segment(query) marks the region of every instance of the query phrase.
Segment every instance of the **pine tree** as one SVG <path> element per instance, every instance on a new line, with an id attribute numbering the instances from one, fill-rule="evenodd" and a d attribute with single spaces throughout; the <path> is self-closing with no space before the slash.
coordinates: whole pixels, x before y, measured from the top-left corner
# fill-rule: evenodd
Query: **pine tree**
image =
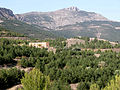
<path id="1" fill-rule="evenodd" d="M 120 90 L 120 76 L 116 75 L 114 80 L 113 78 L 110 82 L 103 90 Z"/>
<path id="2" fill-rule="evenodd" d="M 48 76 L 46 76 L 43 74 L 37 69 L 33 69 L 31 72 L 27 73 L 25 73 L 25 78 L 24 76 L 21 80 L 21 82 L 23 86 L 24 90 L 48 90 L 48 88 L 50 84 L 50 80 Z"/>

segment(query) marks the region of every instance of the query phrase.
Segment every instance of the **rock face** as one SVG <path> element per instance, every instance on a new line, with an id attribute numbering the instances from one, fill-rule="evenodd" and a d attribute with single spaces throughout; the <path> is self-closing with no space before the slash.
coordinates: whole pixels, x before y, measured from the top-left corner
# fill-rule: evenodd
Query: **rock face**
<path id="1" fill-rule="evenodd" d="M 66 8 L 52 12 L 33 12 L 22 14 L 18 14 L 16 15 L 17 19 L 25 22 L 31 24 L 35 24 L 37 25 L 46 27 L 52 29 L 56 29 L 58 27 L 68 25 L 74 24 L 86 21 L 108 21 L 108 19 L 99 14 L 97 14 L 93 12 L 88 12 L 80 10 L 76 7 L 68 7 L 70 8 Z"/>
<path id="2" fill-rule="evenodd" d="M 16 19 L 15 15 L 13 13 L 10 9 L 2 8 L 0 8 L 0 18 L 7 19 Z"/>

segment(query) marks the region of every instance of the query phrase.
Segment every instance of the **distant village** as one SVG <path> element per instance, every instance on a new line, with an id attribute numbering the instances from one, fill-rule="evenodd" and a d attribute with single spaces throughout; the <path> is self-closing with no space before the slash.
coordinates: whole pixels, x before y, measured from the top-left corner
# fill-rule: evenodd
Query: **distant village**
<path id="1" fill-rule="evenodd" d="M 49 42 L 30 42 L 29 45 L 30 46 L 38 48 L 47 48 L 49 52 L 50 51 L 53 51 L 55 53 L 56 52 L 56 48 L 54 47 L 50 47 Z M 76 38 L 70 38 L 65 41 L 66 43 L 66 48 L 70 48 L 72 45 L 79 44 L 85 44 L 85 40 L 78 38 L 80 39 Z M 116 42 L 113 42 L 109 41 L 109 43 L 113 46 L 114 46 L 119 43 Z M 93 41 L 94 40 L 96 39 L 94 38 L 90 38 L 89 42 Z M 107 41 L 109 40 L 102 39 L 98 39 L 97 40 L 103 41 Z M 113 49 L 111 50 L 119 52 L 120 50 L 117 49 Z M 109 50 L 111 49 L 101 49 L 101 51 Z M 93 50 L 96 51 L 97 51 L 97 49 Z M 83 50 L 85 49 L 80 49 Z M 90 50 L 89 48 L 88 50 Z"/>

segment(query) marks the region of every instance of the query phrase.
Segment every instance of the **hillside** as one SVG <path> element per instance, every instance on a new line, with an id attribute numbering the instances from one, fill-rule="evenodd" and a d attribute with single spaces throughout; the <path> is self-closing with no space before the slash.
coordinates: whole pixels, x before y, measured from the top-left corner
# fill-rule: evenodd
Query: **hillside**
<path id="1" fill-rule="evenodd" d="M 106 21 L 91 21 L 87 22 L 84 22 L 71 25 L 62 26 L 57 28 L 59 30 L 53 31 L 53 32 L 59 35 L 63 35 L 63 37 L 67 37 L 68 38 L 78 36 L 82 36 L 95 37 L 103 39 L 106 39 L 112 41 L 120 41 L 120 22 Z"/>
<path id="2" fill-rule="evenodd" d="M 7 30 L 4 28 L 0 26 L 0 37 L 25 37 L 25 35 L 23 34 L 18 33 L 8 30 Z"/>
<path id="3" fill-rule="evenodd" d="M 49 90 L 72 90 L 75 84 L 75 90 L 103 90 L 114 77 L 120 75 L 120 44 L 118 43 L 117 42 L 114 46 L 108 41 L 99 40 L 95 38 L 96 39 L 91 39 L 87 37 L 81 37 L 82 38 L 61 39 L 47 40 L 45 41 L 50 43 L 50 47 L 52 47 L 56 49 L 55 53 L 44 48 L 33 47 L 29 47 L 29 41 L 21 41 L 5 39 L 0 39 L 0 90 L 11 90 L 7 88 L 15 87 L 15 85 L 17 85 L 15 90 L 22 88 L 26 89 L 24 86 L 25 84 L 28 89 L 26 90 L 31 90 L 31 88 L 33 88 L 32 90 L 36 90 L 42 86 L 46 83 L 50 83 L 49 87 L 45 87 Z M 91 85 L 94 84 L 94 83 L 98 85 L 99 89 L 91 89 Z M 41 79 L 44 77 L 43 75 L 47 76 L 50 80 L 45 82 L 46 79 Z M 33 70 L 37 70 L 39 72 L 34 72 L 30 75 L 29 75 Z M 38 77 L 41 76 L 40 72 L 41 74 L 42 72 L 42 77 Z M 68 44 L 71 44 L 69 48 Z M 117 88 L 120 88 L 119 84 Z M 41 89 L 39 90 L 43 90 L 45 89 Z M 27 85 L 26 83 L 27 80 Z M 112 89 L 115 90 L 117 89 Z"/>
<path id="4" fill-rule="evenodd" d="M 37 38 L 41 39 L 50 38 L 55 38 L 56 36 L 52 33 L 48 31 L 49 29 L 45 27 L 41 27 L 36 25 L 31 25 L 21 21 L 17 20 L 15 16 L 11 10 L 4 8 L 0 8 L 0 26 L 1 26 L 6 29 L 19 33 L 24 34 L 29 37 L 32 38 Z"/>
<path id="5" fill-rule="evenodd" d="M 49 31 L 45 31 L 42 27 L 41 29 L 36 27 L 37 26 L 27 24 L 23 22 L 16 20 L 3 20 L 5 21 L 0 24 L 5 28 L 13 31 L 16 32 L 24 34 L 29 37 L 34 38 L 44 39 L 47 38 L 55 38 L 56 36 L 50 32 Z"/>

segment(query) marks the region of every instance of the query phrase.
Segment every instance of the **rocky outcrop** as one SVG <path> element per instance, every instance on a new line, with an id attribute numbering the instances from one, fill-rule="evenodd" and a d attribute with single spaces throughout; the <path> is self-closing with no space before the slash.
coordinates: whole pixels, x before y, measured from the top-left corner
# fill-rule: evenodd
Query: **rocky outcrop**
<path id="1" fill-rule="evenodd" d="M 7 19 L 16 19 L 15 15 L 13 13 L 10 9 L 2 8 L 0 8 L 0 18 Z"/>
<path id="2" fill-rule="evenodd" d="M 22 14 L 18 14 L 16 15 L 17 19 L 25 22 L 31 24 L 35 24 L 37 25 L 46 27 L 52 29 L 56 29 L 58 27 L 68 25 L 74 24 L 86 21 L 108 21 L 108 19 L 99 14 L 97 14 L 93 12 L 88 12 L 80 10 L 76 7 L 68 7 L 70 8 L 66 8 L 52 12 L 33 12 Z"/>

